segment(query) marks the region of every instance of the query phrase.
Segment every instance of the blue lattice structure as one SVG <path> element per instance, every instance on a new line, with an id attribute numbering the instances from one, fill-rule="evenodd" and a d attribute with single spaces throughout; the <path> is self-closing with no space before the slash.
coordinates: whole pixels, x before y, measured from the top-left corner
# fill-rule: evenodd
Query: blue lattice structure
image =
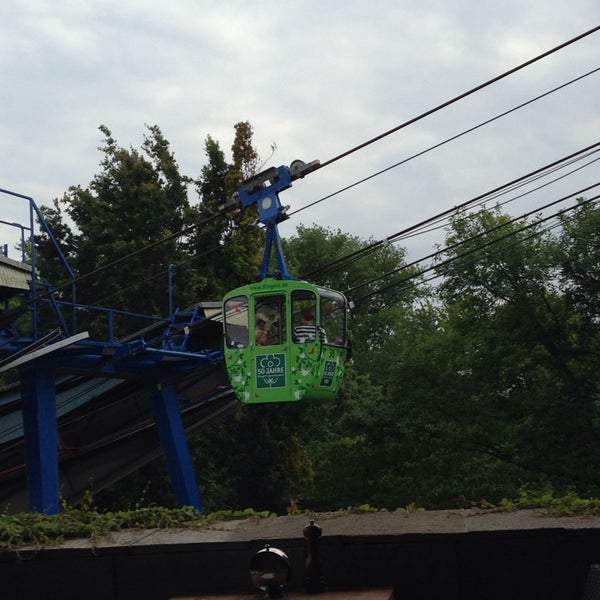
<path id="1" fill-rule="evenodd" d="M 0 479 L 1 485 L 0 502 L 13 511 L 23 506 L 23 471 L 26 471 L 28 510 L 50 514 L 59 513 L 64 495 L 75 497 L 90 485 L 108 484 L 159 453 L 154 438 L 158 435 L 168 466 L 177 503 L 202 511 L 202 505 L 185 432 L 235 404 L 223 364 L 220 321 L 208 318 L 205 305 L 200 303 L 188 310 L 173 312 L 170 301 L 170 314 L 161 318 L 63 301 L 37 274 L 34 237 L 35 219 L 44 227 L 70 277 L 76 279 L 33 198 L 1 189 L 3 195 L 29 203 L 30 224 L 20 226 L 24 249 L 28 240 L 29 262 L 8 259 L 6 247 L 0 261 L 0 300 L 4 301 L 4 310 L 0 315 L 0 372 L 17 372 L 19 382 L 0 393 Z M 95 340 L 77 323 L 78 315 L 92 312 L 100 314 L 107 322 L 107 339 Z M 114 324 L 115 317 L 145 320 L 147 327 L 126 339 L 115 339 Z M 65 494 L 65 489 L 75 478 L 78 483 Z M 79 470 L 72 466 L 78 461 L 88 466 Z M 118 448 L 125 456 L 123 461 L 114 451 Z M 114 466 L 110 473 L 106 468 L 107 459 Z M 61 478 L 61 472 L 70 469 L 68 478 Z"/>

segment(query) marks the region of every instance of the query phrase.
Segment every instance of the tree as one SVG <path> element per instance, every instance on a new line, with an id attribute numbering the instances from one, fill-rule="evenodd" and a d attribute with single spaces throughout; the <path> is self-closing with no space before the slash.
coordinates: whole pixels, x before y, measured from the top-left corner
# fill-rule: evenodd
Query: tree
<path id="1" fill-rule="evenodd" d="M 159 316 L 167 315 L 169 266 L 184 260 L 185 250 L 177 235 L 188 224 L 189 210 L 187 195 L 187 178 L 181 175 L 168 143 L 157 126 L 148 127 L 141 151 L 119 147 L 107 127 L 100 126 L 104 137 L 102 169 L 86 189 L 75 185 L 51 208 L 42 208 L 78 279 L 76 301 L 82 304 L 109 306 L 123 310 Z M 43 235 L 38 244 L 41 271 L 55 277 L 54 285 L 66 282 L 65 273 L 61 277 L 54 266 L 56 262 L 48 239 Z M 189 301 L 191 288 L 180 278 L 174 288 L 175 301 L 184 305 Z M 102 324 L 97 319 L 90 325 L 92 335 L 106 334 Z M 63 214 L 72 221 L 73 227 L 63 218 Z"/>
<path id="2" fill-rule="evenodd" d="M 235 137 L 232 146 L 233 163 L 228 163 L 218 142 L 207 136 L 205 150 L 208 162 L 202 169 L 200 177 L 196 181 L 196 188 L 201 200 L 200 204 L 195 210 L 195 218 L 199 225 L 189 240 L 190 253 L 194 256 L 193 265 L 201 281 L 199 289 L 205 298 L 220 298 L 228 290 L 253 280 L 258 272 L 265 237 L 261 230 L 252 226 L 257 214 L 255 209 L 225 213 L 222 209 L 242 180 L 251 175 L 258 162 L 258 153 L 252 145 L 252 127 L 246 121 L 235 124 Z"/>
<path id="3" fill-rule="evenodd" d="M 560 268 L 560 281 L 569 302 L 584 317 L 588 324 L 593 323 L 600 312 L 600 262 L 599 258 L 600 246 L 600 212 L 597 205 L 580 198 L 578 209 L 573 213 L 568 213 L 561 216 L 562 229 L 558 240 L 557 257 L 557 262 Z"/>
<path id="4" fill-rule="evenodd" d="M 404 334 L 404 320 L 409 320 L 416 309 L 421 292 L 418 286 L 405 284 L 415 273 L 404 265 L 404 249 L 376 243 L 318 226 L 311 228 L 300 226 L 297 234 L 283 243 L 290 263 L 297 272 L 307 274 L 317 283 L 346 292 L 356 304 L 352 311 L 351 332 L 353 343 L 353 357 L 339 398 L 330 404 L 305 407 L 310 424 L 303 439 L 309 451 L 314 473 L 314 484 L 305 491 L 312 507 L 333 509 L 344 506 L 368 503 L 379 506 L 397 506 L 410 503 L 407 497 L 413 491 L 396 484 L 403 478 L 398 469 L 398 443 L 403 444 L 404 440 L 398 437 L 396 428 L 404 426 L 389 401 L 388 383 L 392 371 L 398 368 L 398 364 L 384 349 L 387 340 Z"/>
<path id="5" fill-rule="evenodd" d="M 557 237 L 537 223 L 516 222 L 498 210 L 487 210 L 473 216 L 457 215 L 447 233 L 446 253 L 438 262 L 443 279 L 437 294 L 408 305 L 386 309 L 390 332 L 365 354 L 360 353 L 343 389 L 344 404 L 322 419 L 310 447 L 315 475 L 314 499 L 327 505 L 336 497 L 343 504 L 365 503 L 392 508 L 414 502 L 434 509 L 516 496 L 522 486 L 551 487 L 558 493 L 574 490 L 582 495 L 598 495 L 596 474 L 600 465 L 598 426 L 598 312 L 594 290 L 598 260 L 596 239 L 598 211 L 582 205 L 579 211 L 562 219 L 564 229 Z"/>
<path id="6" fill-rule="evenodd" d="M 454 371 L 448 375 L 447 389 L 461 389 L 462 399 L 447 404 L 443 418 L 447 427 L 453 426 L 461 431 L 460 444 L 470 452 L 520 470 L 515 483 L 532 482 L 540 485 L 548 481 L 558 492 L 574 488 L 581 493 L 598 493 L 593 474 L 600 468 L 600 443 L 597 415 L 597 375 L 582 366 L 591 347 L 580 334 L 581 313 L 565 294 L 560 283 L 560 264 L 556 259 L 559 247 L 573 259 L 562 264 L 576 262 L 576 245 L 565 246 L 565 235 L 576 238 L 589 249 L 595 246 L 589 232 L 590 214 L 577 226 L 575 221 L 559 240 L 534 222 L 524 229 L 525 223 L 515 222 L 496 209 L 483 211 L 473 216 L 460 215 L 453 222 L 446 241 L 450 249 L 439 270 L 444 277 L 439 294 L 446 307 L 447 320 L 444 325 L 460 342 L 460 347 L 448 355 Z M 563 285 L 569 269 L 562 269 Z M 595 309 L 588 303 L 585 308 L 593 314 Z"/>

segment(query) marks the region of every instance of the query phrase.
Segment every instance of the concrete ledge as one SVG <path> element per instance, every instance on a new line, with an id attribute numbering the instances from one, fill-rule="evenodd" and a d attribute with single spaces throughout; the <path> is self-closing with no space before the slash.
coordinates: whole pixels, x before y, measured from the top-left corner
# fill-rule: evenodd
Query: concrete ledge
<path id="1" fill-rule="evenodd" d="M 319 593 L 309 595 L 314 600 L 347 600 L 349 597 L 353 600 L 390 600 L 393 593 L 389 589 L 385 590 L 375 590 L 345 590 Z M 242 595 L 239 594 L 235 595 L 212 595 L 190 596 L 179 596 L 168 600 L 247 600 L 256 599 L 256 594 L 248 595 L 249 594 Z M 284 600 L 307 600 L 307 594 L 299 592 L 290 592 L 284 594 Z"/>
<path id="2" fill-rule="evenodd" d="M 353 590 L 349 597 L 366 590 L 394 590 L 394 598 L 438 600 L 515 600 L 537 598 L 548 600 L 580 600 L 589 564 L 600 563 L 600 518 L 553 518 L 534 511 L 499 513 L 480 511 L 435 511 L 408 513 L 329 514 L 313 516 L 323 530 L 319 551 L 328 593 Z M 238 594 L 232 598 L 255 597 L 249 575 L 249 559 L 267 543 L 286 552 L 293 568 L 287 598 L 303 594 L 306 545 L 302 532 L 310 517 L 297 516 L 224 522 L 196 530 L 162 530 L 122 532 L 93 546 L 88 540 L 72 540 L 58 548 L 25 548 L 0 555 L 0 574 L 3 600 L 20 600 L 24 598 L 74 600 L 164 600 L 180 597 L 204 597 Z"/>

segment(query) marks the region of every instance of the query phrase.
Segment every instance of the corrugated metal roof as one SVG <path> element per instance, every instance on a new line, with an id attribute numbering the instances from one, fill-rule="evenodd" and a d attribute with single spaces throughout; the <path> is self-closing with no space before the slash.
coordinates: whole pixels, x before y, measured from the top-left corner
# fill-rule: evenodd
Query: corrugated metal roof
<path id="1" fill-rule="evenodd" d="M 0 255 L 0 279 L 1 295 L 4 297 L 12 295 L 10 291 L 24 291 L 30 289 L 31 273 L 31 265 L 19 262 Z"/>

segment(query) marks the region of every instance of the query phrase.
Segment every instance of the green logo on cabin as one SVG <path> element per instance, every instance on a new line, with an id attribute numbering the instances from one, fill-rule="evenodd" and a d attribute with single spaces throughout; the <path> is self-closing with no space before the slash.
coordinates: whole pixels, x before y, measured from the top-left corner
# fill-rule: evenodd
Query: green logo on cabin
<path id="1" fill-rule="evenodd" d="M 336 369 L 336 362 L 328 360 L 325 362 L 323 376 L 320 385 L 323 386 L 330 386 L 332 385 Z"/>
<path id="2" fill-rule="evenodd" d="M 256 356 L 256 388 L 282 388 L 286 387 L 286 357 L 285 353 L 277 353 L 275 354 L 264 354 Z"/>

